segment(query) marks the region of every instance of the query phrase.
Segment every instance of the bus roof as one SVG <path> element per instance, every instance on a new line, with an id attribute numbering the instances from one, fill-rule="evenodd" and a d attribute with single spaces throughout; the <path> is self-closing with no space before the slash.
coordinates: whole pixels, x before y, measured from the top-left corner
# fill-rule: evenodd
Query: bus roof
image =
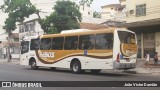
<path id="1" fill-rule="evenodd" d="M 106 28 L 108 29 L 104 29 L 94 30 L 85 29 L 81 30 L 83 29 L 77 29 L 81 31 L 73 31 L 75 30 L 71 31 L 71 30 L 63 32 L 64 33 L 53 34 L 41 35 L 40 38 L 46 38 L 51 37 L 55 37 L 68 36 L 73 36 L 80 35 L 91 34 L 104 33 L 113 33 L 115 31 L 115 27 L 114 29 L 110 29 Z M 86 30 L 86 31 L 85 32 L 85 30 Z"/>
<path id="2" fill-rule="evenodd" d="M 65 30 L 60 33 L 61 34 L 66 34 L 69 33 L 67 34 L 72 33 L 77 33 L 81 32 L 92 31 L 88 29 L 74 29 L 72 30 Z"/>

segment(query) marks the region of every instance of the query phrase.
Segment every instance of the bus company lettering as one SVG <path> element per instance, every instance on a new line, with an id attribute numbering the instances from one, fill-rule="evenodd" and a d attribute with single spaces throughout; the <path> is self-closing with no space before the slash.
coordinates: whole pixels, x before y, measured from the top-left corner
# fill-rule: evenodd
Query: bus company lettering
<path id="1" fill-rule="evenodd" d="M 40 57 L 45 58 L 54 58 L 55 54 L 55 52 L 41 52 L 39 53 Z"/>

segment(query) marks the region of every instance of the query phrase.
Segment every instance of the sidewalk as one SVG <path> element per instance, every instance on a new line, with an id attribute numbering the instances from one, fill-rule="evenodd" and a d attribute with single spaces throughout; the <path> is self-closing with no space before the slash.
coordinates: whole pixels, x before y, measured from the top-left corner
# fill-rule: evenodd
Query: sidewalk
<path id="1" fill-rule="evenodd" d="M 8 59 L 0 59 L 0 63 L 11 64 L 21 65 L 20 64 L 20 60 L 15 58 L 14 58 L 10 61 L 12 62 L 8 62 Z"/>
<path id="2" fill-rule="evenodd" d="M 135 69 L 125 70 L 124 72 L 128 73 L 132 73 L 137 74 L 135 73 L 142 74 L 149 74 L 156 73 L 160 73 L 160 60 L 158 65 L 156 65 L 152 64 L 154 63 L 152 59 L 149 63 L 149 66 L 146 70 L 145 65 L 145 61 L 143 60 L 139 60 L 138 59 L 137 64 Z M 12 59 L 12 61 L 10 62 L 7 61 L 7 59 L 0 59 L 0 63 L 10 64 L 13 65 L 13 64 L 20 65 L 19 59 Z"/>
<path id="3" fill-rule="evenodd" d="M 124 72 L 129 72 L 129 73 L 139 73 L 139 74 L 147 74 L 148 73 L 148 74 L 152 74 L 152 73 L 160 73 L 160 63 L 158 65 L 154 65 L 154 61 L 152 60 L 149 61 L 149 65 L 148 65 L 148 68 L 145 67 L 145 60 L 139 60 L 137 61 L 137 65 L 135 69 L 128 70 Z M 160 61 L 159 62 L 160 62 Z"/>

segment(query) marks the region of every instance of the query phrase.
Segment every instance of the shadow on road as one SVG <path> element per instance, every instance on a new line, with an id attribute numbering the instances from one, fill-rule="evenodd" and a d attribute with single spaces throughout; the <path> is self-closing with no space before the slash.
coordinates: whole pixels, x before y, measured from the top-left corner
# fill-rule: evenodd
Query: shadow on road
<path id="1" fill-rule="evenodd" d="M 131 73 L 120 71 L 116 71 L 118 72 L 114 71 L 110 71 L 112 70 L 107 71 L 103 72 L 105 71 L 96 74 L 92 73 L 88 70 L 87 70 L 84 72 L 79 74 L 75 74 L 76 75 L 86 75 L 99 76 L 115 77 L 127 77 L 128 75 L 128 77 L 133 75 L 136 73 Z M 63 73 L 70 74 L 74 74 L 74 73 L 71 72 L 70 69 L 65 69 L 57 68 L 54 70 L 53 70 L 49 68 L 39 68 L 40 69 L 34 71 L 37 71 L 50 72 L 62 73 L 65 74 Z M 27 68 L 24 69 L 31 70 L 33 69 Z"/>

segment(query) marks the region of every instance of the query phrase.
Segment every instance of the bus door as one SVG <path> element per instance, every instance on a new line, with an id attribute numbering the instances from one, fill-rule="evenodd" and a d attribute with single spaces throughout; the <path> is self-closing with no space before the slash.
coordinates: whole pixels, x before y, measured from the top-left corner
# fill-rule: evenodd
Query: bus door
<path id="1" fill-rule="evenodd" d="M 20 61 L 21 65 L 28 65 L 30 63 L 27 63 L 28 61 L 29 56 L 28 58 L 29 52 L 28 54 L 29 50 L 29 41 L 22 41 L 21 44 L 21 50 Z"/>

